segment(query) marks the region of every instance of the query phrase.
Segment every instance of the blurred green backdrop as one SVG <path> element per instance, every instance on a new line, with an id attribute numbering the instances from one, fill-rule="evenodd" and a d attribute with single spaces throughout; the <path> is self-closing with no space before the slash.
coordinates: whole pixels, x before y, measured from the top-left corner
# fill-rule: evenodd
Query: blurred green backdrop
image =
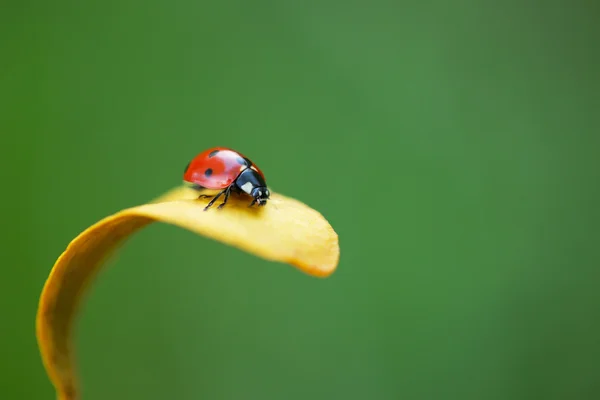
<path id="1" fill-rule="evenodd" d="M 288 266 L 268 262 L 170 226 L 155 224 L 134 237 L 100 278 L 86 300 L 76 333 L 84 400 L 127 399 L 600 399 L 599 192 L 598 9 L 592 2 L 474 1 L 278 1 L 152 1 L 54 2 L 5 0 L 0 7 L 0 145 L 2 152 L 3 268 L 0 283 L 1 326 L 0 399 L 54 399 L 53 390 L 41 365 L 34 334 L 34 320 L 39 293 L 51 266 L 72 238 L 89 225 L 119 209 L 145 202 L 180 183 L 183 167 L 197 153 L 213 145 L 230 146 L 247 154 L 264 170 L 273 189 L 302 200 L 325 214 L 339 234 L 342 253 L 338 271 L 326 281 L 309 277 Z"/>

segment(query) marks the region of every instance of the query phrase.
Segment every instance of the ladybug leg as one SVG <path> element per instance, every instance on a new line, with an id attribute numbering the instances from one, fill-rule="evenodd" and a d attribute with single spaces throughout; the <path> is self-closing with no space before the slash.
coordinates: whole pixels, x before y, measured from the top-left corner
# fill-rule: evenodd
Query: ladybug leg
<path id="1" fill-rule="evenodd" d="M 207 189 L 197 184 L 192 184 L 189 186 L 192 190 L 193 189 L 200 192 Z M 199 194 L 198 199 L 207 198 L 212 198 L 214 195 Z"/>
<path id="2" fill-rule="evenodd" d="M 256 202 L 256 198 L 255 200 L 254 198 L 248 207 L 252 207 Z"/>
<path id="3" fill-rule="evenodd" d="M 217 209 L 222 209 L 226 204 L 229 198 L 229 197 L 231 190 L 231 185 L 230 187 L 226 189 L 225 193 L 225 197 L 223 203 L 218 206 Z"/>
<path id="4" fill-rule="evenodd" d="M 225 189 L 217 194 L 207 205 L 204 209 L 204 211 L 208 210 L 216 201 L 221 195 L 227 191 L 227 189 Z"/>

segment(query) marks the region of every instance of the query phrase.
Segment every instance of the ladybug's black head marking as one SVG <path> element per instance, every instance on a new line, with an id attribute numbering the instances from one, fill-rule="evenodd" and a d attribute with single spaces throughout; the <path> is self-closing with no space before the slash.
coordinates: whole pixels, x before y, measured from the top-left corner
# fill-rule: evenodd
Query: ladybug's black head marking
<path id="1" fill-rule="evenodd" d="M 270 194 L 269 190 L 265 187 L 256 187 L 258 188 L 254 188 L 251 194 L 254 199 L 259 206 L 263 206 L 266 205 L 268 198 L 269 200 Z"/>
<path id="2" fill-rule="evenodd" d="M 239 175 L 234 184 L 242 191 L 253 197 L 252 205 L 256 203 L 261 206 L 265 205 L 270 196 L 270 194 L 265 181 L 260 174 L 251 168 L 247 168 Z"/>
<path id="3" fill-rule="evenodd" d="M 237 157 L 236 160 L 237 163 L 244 166 L 248 166 L 248 168 L 251 164 L 251 162 L 246 158 L 241 157 Z"/>

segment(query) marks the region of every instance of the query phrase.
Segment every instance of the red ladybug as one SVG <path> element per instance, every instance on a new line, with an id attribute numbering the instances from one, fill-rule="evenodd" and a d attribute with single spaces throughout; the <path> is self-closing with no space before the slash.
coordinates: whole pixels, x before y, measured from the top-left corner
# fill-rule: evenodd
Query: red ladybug
<path id="1" fill-rule="evenodd" d="M 223 147 L 215 147 L 198 154 L 187 166 L 184 172 L 183 179 L 197 190 L 207 189 L 212 190 L 221 190 L 214 196 L 200 195 L 199 198 L 207 198 L 214 197 L 203 210 L 205 211 L 210 208 L 221 195 L 225 194 L 224 201 L 216 208 L 221 209 L 227 202 L 232 191 L 238 193 L 245 193 L 253 197 L 250 207 L 256 204 L 264 206 L 270 196 L 263 172 L 250 160 L 239 152 Z"/>

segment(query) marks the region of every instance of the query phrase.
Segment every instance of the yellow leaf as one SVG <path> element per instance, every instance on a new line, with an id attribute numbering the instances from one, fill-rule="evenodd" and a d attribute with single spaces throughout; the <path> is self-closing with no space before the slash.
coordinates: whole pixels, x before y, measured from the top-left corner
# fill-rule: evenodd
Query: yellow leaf
<path id="1" fill-rule="evenodd" d="M 339 259 L 338 236 L 327 221 L 321 214 L 297 200 L 273 192 L 267 206 L 249 208 L 247 200 L 232 196 L 224 209 L 211 208 L 206 212 L 202 210 L 209 200 L 197 199 L 198 193 L 192 189 L 183 186 L 174 189 L 150 203 L 123 210 L 103 219 L 87 229 L 74 239 L 55 263 L 43 289 L 39 303 L 36 324 L 38 342 L 43 362 L 49 377 L 56 389 L 59 400 L 79 400 L 78 387 L 72 345 L 71 331 L 77 309 L 85 290 L 108 256 L 133 233 L 155 221 L 172 224 L 243 250 L 268 260 L 290 264 L 308 274 L 319 277 L 326 277 L 336 269 Z"/>

